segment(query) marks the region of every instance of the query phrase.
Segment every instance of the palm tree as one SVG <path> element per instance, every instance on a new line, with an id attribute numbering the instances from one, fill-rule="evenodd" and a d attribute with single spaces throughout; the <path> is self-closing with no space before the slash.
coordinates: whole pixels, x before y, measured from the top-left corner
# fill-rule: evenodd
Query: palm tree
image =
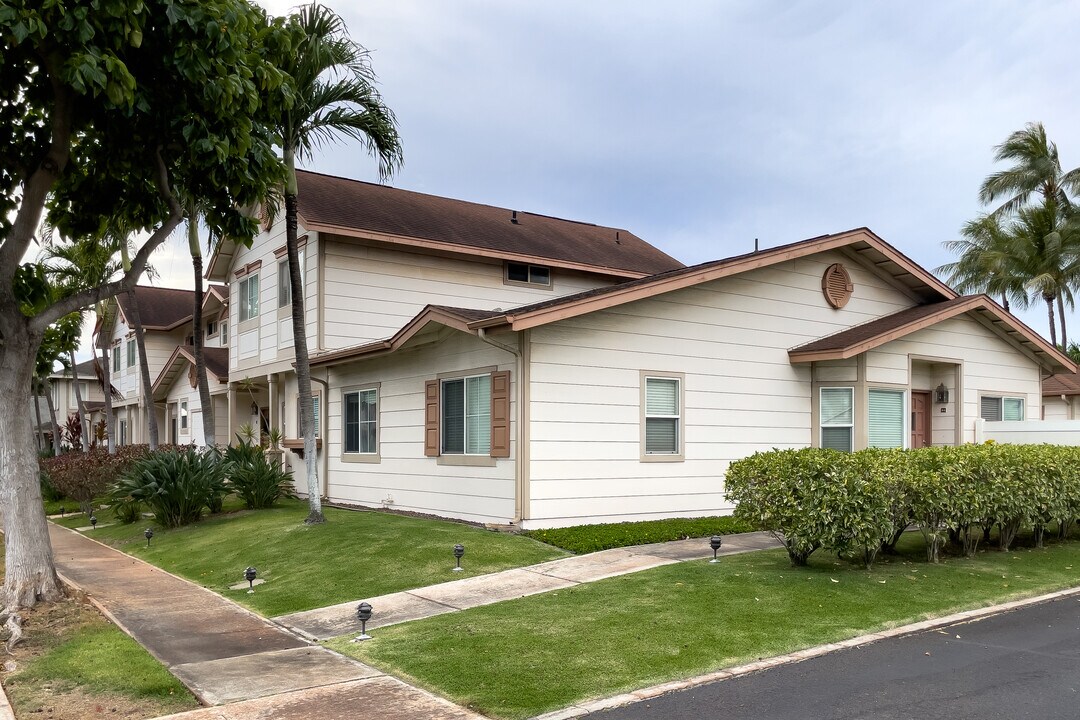
<path id="1" fill-rule="evenodd" d="M 204 445 L 216 445 L 216 430 L 213 404 L 210 394 L 205 365 L 202 308 L 204 294 L 203 285 L 203 259 L 198 233 L 198 222 L 199 212 L 195 202 L 187 201 L 187 233 L 195 283 L 195 291 L 193 317 L 193 350 L 200 400 Z"/>
<path id="2" fill-rule="evenodd" d="M 1029 202 L 1033 193 L 1041 195 L 1043 204 L 1054 201 L 1060 210 L 1067 211 L 1071 205 L 1068 193 L 1080 193 L 1080 168 L 1063 173 L 1056 144 L 1050 141 L 1041 122 L 1027 124 L 1024 129 L 1013 133 L 1002 143 L 995 147 L 994 161 L 1012 161 L 1012 166 L 988 176 L 980 188 L 979 199 L 984 205 L 988 205 L 1003 197 L 1008 198 L 993 213 L 998 214 L 1014 213 Z"/>
<path id="3" fill-rule="evenodd" d="M 342 136 L 359 141 L 378 158 L 380 178 L 387 179 L 402 161 L 401 144 L 393 114 L 384 104 L 375 87 L 376 80 L 364 48 L 349 38 L 343 21 L 331 10 L 316 2 L 302 8 L 292 20 L 304 35 L 282 69 L 293 78 L 295 95 L 292 104 L 282 111 L 280 133 L 283 157 L 287 170 L 284 197 L 296 373 L 303 435 L 309 505 L 308 523 L 324 523 L 316 467 L 315 423 L 305 325 L 304 300 L 297 246 L 297 196 L 296 161 L 309 159 L 313 150 Z"/>
<path id="4" fill-rule="evenodd" d="M 1013 261 L 1010 236 L 1003 227 L 1001 217 L 992 214 L 982 216 L 966 223 L 961 230 L 962 239 L 944 241 L 943 246 L 958 255 L 958 260 L 938 267 L 936 272 L 946 275 L 949 283 L 962 293 L 984 293 L 1001 298 L 1003 307 L 1008 311 L 1013 303 L 1024 309 L 1028 306 L 1029 300 L 1024 278 L 1019 275 Z"/>

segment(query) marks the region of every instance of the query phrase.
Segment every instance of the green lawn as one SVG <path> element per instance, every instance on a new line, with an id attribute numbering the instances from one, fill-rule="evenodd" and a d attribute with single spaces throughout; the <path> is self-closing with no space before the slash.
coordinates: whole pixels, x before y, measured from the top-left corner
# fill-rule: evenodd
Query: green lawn
<path id="1" fill-rule="evenodd" d="M 1068 587 L 1080 583 L 1080 541 L 1052 545 L 1043 550 L 986 551 L 973 560 L 951 559 L 937 566 L 922 561 L 922 540 L 913 534 L 901 544 L 902 557 L 885 557 L 869 572 L 820 552 L 811 557 L 810 568 L 793 569 L 783 549 L 726 557 L 719 565 L 697 560 L 540 595 L 376 630 L 373 640 L 352 644 L 348 636 L 328 642 L 331 647 L 426 687 L 464 705 L 496 717 L 523 718 L 578 702 L 702 673 L 932 617 Z"/>
<path id="2" fill-rule="evenodd" d="M 528 538 L 493 532 L 459 523 L 410 517 L 380 512 L 326 509 L 327 524 L 305 527 L 306 503 L 288 500 L 270 510 L 238 511 L 210 517 L 187 527 L 169 530 L 154 526 L 155 535 L 148 550 L 143 532 L 151 520 L 131 525 L 103 525 L 116 522 L 108 511 L 98 512 L 99 527 L 85 534 L 216 591 L 269 617 L 541 562 L 563 556 L 564 552 Z M 229 590 L 228 586 L 242 581 L 243 569 L 251 564 L 267 582 L 250 595 L 244 590 Z M 466 548 L 462 573 L 454 573 L 453 544 L 462 543 Z M 81 516 L 58 521 L 68 527 L 87 526 L 87 518 Z M 235 501 L 229 501 L 225 509 L 235 508 Z"/>

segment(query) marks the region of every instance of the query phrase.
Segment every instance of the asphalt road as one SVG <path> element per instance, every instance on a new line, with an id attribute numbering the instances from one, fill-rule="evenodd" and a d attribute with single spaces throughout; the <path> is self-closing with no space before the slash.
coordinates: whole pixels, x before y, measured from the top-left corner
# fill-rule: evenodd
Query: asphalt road
<path id="1" fill-rule="evenodd" d="M 671 694 L 602 713 L 603 720 L 694 720 L 709 718 L 760 720 L 890 719 L 931 720 L 1055 718 L 1080 718 L 1080 599 L 1070 598 L 1037 605 L 981 620 L 889 640 Z"/>

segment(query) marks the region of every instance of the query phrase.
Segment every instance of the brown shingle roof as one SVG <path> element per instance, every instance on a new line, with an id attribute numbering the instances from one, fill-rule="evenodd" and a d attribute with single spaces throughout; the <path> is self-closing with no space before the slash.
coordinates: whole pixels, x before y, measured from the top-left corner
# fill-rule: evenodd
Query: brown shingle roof
<path id="1" fill-rule="evenodd" d="M 1051 376 L 1043 380 L 1043 388 L 1042 392 L 1044 396 L 1076 395 L 1080 395 L 1080 374 L 1074 373 L 1060 373 Z"/>
<path id="2" fill-rule="evenodd" d="M 409 191 L 381 185 L 298 170 L 298 210 L 310 230 L 323 226 L 356 229 L 505 253 L 523 255 L 639 273 L 651 274 L 681 267 L 681 263 L 626 230 L 606 227 Z"/>
<path id="3" fill-rule="evenodd" d="M 228 347 L 204 347 L 203 350 L 204 363 L 208 371 L 219 378 L 223 379 L 228 377 L 229 362 Z M 194 355 L 194 347 L 189 345 L 192 358 Z"/>
<path id="4" fill-rule="evenodd" d="M 140 319 L 144 329 L 155 330 L 172 330 L 184 322 L 189 322 L 193 316 L 194 302 L 194 291 L 169 288 L 162 288 L 140 285 L 135 288 L 135 293 L 138 304 Z M 125 316 L 130 324 L 129 297 L 126 293 L 116 297 Z"/>

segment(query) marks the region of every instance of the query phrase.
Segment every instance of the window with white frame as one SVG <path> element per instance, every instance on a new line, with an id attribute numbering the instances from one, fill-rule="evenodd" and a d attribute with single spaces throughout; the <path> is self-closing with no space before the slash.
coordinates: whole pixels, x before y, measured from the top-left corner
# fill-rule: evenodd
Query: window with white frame
<path id="1" fill-rule="evenodd" d="M 984 396 L 980 399 L 980 418 L 989 421 L 1023 421 L 1025 414 L 1024 399 L 1020 397 L 996 396 Z"/>
<path id="2" fill-rule="evenodd" d="M 239 284 L 238 296 L 239 308 L 239 318 L 241 322 L 258 317 L 259 313 L 259 276 L 257 273 L 248 276 L 242 279 Z"/>
<path id="3" fill-rule="evenodd" d="M 441 405 L 442 454 L 489 455 L 491 451 L 491 376 L 487 374 L 460 378 L 442 380 Z"/>
<path id="4" fill-rule="evenodd" d="M 118 341 L 111 349 L 112 354 L 112 368 L 113 372 L 119 372 L 121 369 L 121 346 Z"/>
<path id="5" fill-rule="evenodd" d="M 127 421 L 123 419 L 118 421 L 118 445 L 124 446 L 128 444 Z"/>
<path id="6" fill-rule="evenodd" d="M 228 330 L 228 322 L 223 320 L 220 324 L 220 342 L 221 346 L 227 346 L 229 341 Z"/>
<path id="7" fill-rule="evenodd" d="M 680 378 L 645 377 L 645 414 L 644 451 L 646 455 L 680 455 L 681 431 L 681 407 Z"/>
<path id="8" fill-rule="evenodd" d="M 281 308 L 291 305 L 291 278 L 287 257 L 278 264 L 278 307 Z M 300 282 L 302 288 L 305 283 L 304 262 L 304 249 L 298 250 L 298 263 L 300 270 Z"/>
<path id="9" fill-rule="evenodd" d="M 136 363 L 136 343 L 135 339 L 127 339 L 126 350 L 127 360 L 126 367 L 129 368 L 133 367 Z"/>
<path id="10" fill-rule="evenodd" d="M 215 321 L 210 321 L 206 323 L 206 337 L 213 337 L 216 333 L 217 327 Z"/>
<path id="11" fill-rule="evenodd" d="M 377 454 L 377 389 L 371 389 L 352 391 L 343 393 L 343 423 L 344 429 L 343 452 L 347 454 Z"/>
<path id="12" fill-rule="evenodd" d="M 179 404 L 179 422 L 181 431 L 186 431 L 188 428 L 188 401 L 181 401 Z"/>
<path id="13" fill-rule="evenodd" d="M 853 448 L 854 408 L 854 389 L 849 387 L 832 387 L 820 389 L 819 405 L 820 447 L 850 452 Z"/>
<path id="14" fill-rule="evenodd" d="M 868 446 L 878 448 L 904 448 L 906 395 L 904 391 L 872 388 L 869 392 L 868 423 Z"/>

